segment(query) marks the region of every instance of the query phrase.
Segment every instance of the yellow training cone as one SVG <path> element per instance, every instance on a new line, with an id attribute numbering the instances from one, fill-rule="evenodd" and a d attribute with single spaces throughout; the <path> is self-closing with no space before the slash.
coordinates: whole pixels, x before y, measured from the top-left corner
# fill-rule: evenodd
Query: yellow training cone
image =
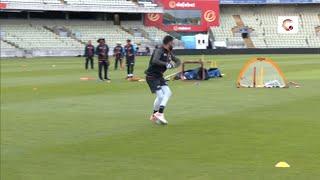
<path id="1" fill-rule="evenodd" d="M 275 167 L 286 168 L 290 167 L 290 165 L 286 162 L 278 162 L 275 166 Z"/>

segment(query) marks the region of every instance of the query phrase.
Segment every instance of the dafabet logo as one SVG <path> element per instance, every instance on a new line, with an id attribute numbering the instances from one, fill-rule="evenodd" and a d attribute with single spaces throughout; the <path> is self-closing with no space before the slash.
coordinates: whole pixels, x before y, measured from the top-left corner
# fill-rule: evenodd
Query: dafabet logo
<path id="1" fill-rule="evenodd" d="M 173 29 L 175 31 L 187 31 L 191 30 L 191 27 L 185 26 L 174 26 Z"/>
<path id="2" fill-rule="evenodd" d="M 169 1 L 169 7 L 171 8 L 175 8 L 176 6 L 176 2 L 174 1 Z"/>
<path id="3" fill-rule="evenodd" d="M 175 7 L 182 8 L 193 8 L 195 7 L 195 3 L 193 2 L 183 2 L 169 1 L 169 7 L 172 8 L 177 8 Z"/>
<path id="4" fill-rule="evenodd" d="M 155 13 L 149 13 L 147 16 L 149 20 L 154 22 L 159 20 L 160 19 L 160 15 Z"/>
<path id="5" fill-rule="evenodd" d="M 205 21 L 209 22 L 213 22 L 216 18 L 216 14 L 215 11 L 211 10 L 209 10 L 204 13 L 204 17 Z"/>

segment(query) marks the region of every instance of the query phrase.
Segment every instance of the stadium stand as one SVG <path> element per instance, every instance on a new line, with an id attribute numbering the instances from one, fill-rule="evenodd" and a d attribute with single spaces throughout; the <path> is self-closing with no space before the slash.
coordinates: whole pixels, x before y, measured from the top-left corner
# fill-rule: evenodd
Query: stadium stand
<path id="1" fill-rule="evenodd" d="M 220 26 L 218 27 L 213 27 L 211 28 L 211 32 L 213 36 L 214 41 L 221 42 L 226 42 L 227 47 L 230 48 L 244 48 L 245 46 L 242 38 L 241 37 L 240 33 L 234 33 L 232 30 L 232 28 L 236 26 L 236 24 L 233 19 L 232 16 L 232 14 L 224 12 L 224 9 L 221 9 Z"/>
<path id="2" fill-rule="evenodd" d="M 78 21 L 54 20 L 50 21 L 40 20 L 34 20 L 30 21 L 24 20 L 0 20 L 1 24 L 4 24 L 2 30 L 4 33 L 3 39 L 13 43 L 14 44 L 23 49 L 31 50 L 32 49 L 61 49 L 83 49 L 83 45 L 89 40 L 93 40 L 94 41 L 101 37 L 106 38 L 107 43 L 112 45 L 119 41 L 123 43 L 128 39 L 132 39 L 135 43 L 147 43 L 148 41 L 143 38 L 135 37 L 121 29 L 119 26 L 114 26 L 111 21 Z"/>
<path id="3" fill-rule="evenodd" d="M 147 45 L 152 49 L 156 43 L 143 36 L 132 33 L 120 26 L 113 25 L 113 21 L 75 20 L 50 20 L 50 21 L 39 19 L 35 19 L 31 20 L 0 20 L 3 25 L 1 29 L 2 35 L 1 39 L 2 39 L 10 43 L 23 50 L 61 50 L 59 49 L 75 51 L 81 54 L 86 43 L 91 39 L 95 45 L 97 44 L 96 40 L 101 37 L 106 39 L 107 44 L 111 47 L 115 46 L 119 42 L 125 44 L 127 39 L 131 39 L 133 43 L 138 44 L 141 49 L 144 49 Z M 159 35 L 158 39 L 163 38 Z"/>
<path id="4" fill-rule="evenodd" d="M 65 4 L 75 4 L 80 5 L 78 4 L 91 5 L 96 5 L 113 6 L 121 6 L 130 7 L 134 7 L 137 5 L 134 2 L 126 0 L 94 0 L 64 0 Z"/>
<path id="5" fill-rule="evenodd" d="M 167 35 L 169 34 L 155 27 L 147 27 L 143 25 L 142 21 L 122 21 L 121 24 L 122 27 L 129 31 L 134 33 L 135 32 L 141 33 L 144 37 L 149 39 L 155 42 L 158 42 L 162 40 L 162 36 L 163 38 L 166 34 Z"/>
<path id="6" fill-rule="evenodd" d="M 1 2 L 6 3 L 15 3 L 30 4 L 53 4 L 51 5 L 57 4 L 61 4 L 63 3 L 59 0 L 1 0 Z"/>
<path id="7" fill-rule="evenodd" d="M 259 48 L 313 48 L 320 47 L 320 37 L 316 31 L 316 27 L 320 25 L 320 21 L 318 17 L 320 13 L 319 8 L 310 6 L 305 7 L 291 6 L 277 6 L 257 7 L 253 8 L 249 7 L 239 7 L 221 7 L 221 26 L 213 28 L 211 28 L 215 41 L 226 41 L 229 48 L 240 47 L 235 45 L 242 40 L 241 33 L 237 32 L 231 32 L 233 28 L 238 28 L 242 25 L 237 24 L 236 18 L 233 19 L 234 25 L 232 22 L 232 17 L 239 16 L 244 25 L 252 29 L 253 30 L 250 37 L 253 43 L 254 47 Z M 279 34 L 277 31 L 277 20 L 278 16 L 299 16 L 299 32 L 296 34 Z M 237 42 L 230 42 L 233 38 L 237 40 Z M 245 43 L 245 47 L 249 47 L 248 44 Z"/>
<path id="8" fill-rule="evenodd" d="M 1 50 L 14 50 L 17 48 L 12 45 L 3 40 L 2 39 L 0 43 L 1 43 L 0 49 L 1 47 Z"/>
<path id="9" fill-rule="evenodd" d="M 120 19 L 120 25 L 114 25 L 115 23 L 109 20 L 77 20 L 71 19 L 67 20 L 59 19 L 36 19 L 28 17 L 30 19 L 0 19 L 1 46 L 2 52 L 16 49 L 20 51 L 46 51 L 43 55 L 49 52 L 55 51 L 55 53 L 65 52 L 60 55 L 81 55 L 84 47 L 88 40 L 92 40 L 95 44 L 98 38 L 105 38 L 111 48 L 118 42 L 124 44 L 127 39 L 130 39 L 142 49 L 147 46 L 152 50 L 155 45 L 160 44 L 163 37 L 169 34 L 173 35 L 155 27 L 144 26 L 143 21 L 141 20 Z M 223 44 L 228 48 L 320 48 L 320 11 L 319 6 L 296 6 L 292 5 L 282 6 L 257 6 L 253 8 L 250 6 L 233 6 L 221 5 L 220 22 L 220 27 L 211 27 L 209 31 L 210 38 L 214 43 Z M 156 7 L 157 5 L 148 0 L 138 1 L 138 2 L 123 0 L 95 0 L 91 1 L 81 0 L 3 0 L 0 2 L 8 2 L 48 4 L 55 4 L 61 6 L 73 4 L 78 5 L 98 5 L 102 7 L 108 7 L 120 5 L 131 8 L 140 7 Z M 296 34 L 279 34 L 277 31 L 277 17 L 282 16 L 299 16 L 299 32 Z M 249 37 L 242 37 L 242 30 L 245 28 L 249 33 Z M 178 48 L 183 48 L 182 41 L 176 40 Z M 180 34 L 176 33 L 175 37 L 179 38 Z M 72 51 L 74 53 L 69 54 L 65 51 Z"/>
<path id="10" fill-rule="evenodd" d="M 81 9 L 87 7 L 86 11 L 87 10 L 94 11 L 94 9 L 87 9 L 89 8 L 93 8 L 102 7 L 106 10 L 110 8 L 118 8 L 118 10 L 123 9 L 128 11 L 132 11 L 132 12 L 140 10 L 140 12 L 147 11 L 145 12 L 150 12 L 149 10 L 159 9 L 158 10 L 158 12 L 162 10 L 157 8 L 159 8 L 157 4 L 156 4 L 151 1 L 140 1 L 136 2 L 129 0 L 1 0 L 1 2 L 6 3 L 8 3 L 15 7 L 16 6 L 24 9 L 24 8 L 28 8 L 30 7 L 32 9 L 41 7 L 41 5 L 45 5 L 48 7 L 52 6 L 56 9 L 60 9 L 61 11 L 66 10 L 70 10 L 75 11 L 79 10 L 77 11 L 85 11 L 85 9 Z M 103 9 L 102 9 L 98 11 L 103 11 Z M 31 6 L 34 5 L 34 7 Z M 23 8 L 24 5 L 25 7 Z"/>
<path id="11" fill-rule="evenodd" d="M 149 40 L 149 44 L 151 47 L 161 44 L 162 42 L 163 37 L 167 35 L 173 35 L 171 36 L 175 37 L 175 43 L 176 49 L 183 49 L 184 47 L 183 42 L 181 42 L 178 38 L 178 32 L 177 34 L 173 34 L 172 31 L 170 34 L 156 27 L 148 26 L 144 26 L 142 21 L 122 21 L 121 24 L 122 28 L 134 35 L 141 36 Z"/>
<path id="12" fill-rule="evenodd" d="M 97 21 L 89 20 L 57 20 L 52 22 L 42 21 L 41 24 L 46 27 L 53 31 L 57 29 L 61 31 L 62 30 L 66 31 L 69 35 L 69 37 L 72 37 L 80 42 L 80 43 L 85 44 L 89 39 L 94 41 L 101 37 L 105 38 L 108 44 L 114 45 L 118 42 L 124 43 L 127 39 L 131 39 L 133 42 L 146 44 L 150 41 L 142 37 L 136 37 L 122 29 L 121 26 L 113 25 L 113 21 L 101 21 L 95 20 Z"/>
<path id="13" fill-rule="evenodd" d="M 20 48 L 15 47 L 15 45 L 10 43 L 5 40 L 1 38 L 0 43 L 0 52 L 1 58 L 4 51 L 7 57 L 20 57 L 24 56 L 23 50 L 19 49 Z"/>
<path id="14" fill-rule="evenodd" d="M 145 7 L 157 7 L 158 5 L 149 0 L 139 0 L 138 3 L 139 5 L 143 5 Z"/>
<path id="15" fill-rule="evenodd" d="M 1 37 L 8 42 L 10 42 L 18 47 L 22 49 L 31 50 L 36 49 L 40 50 L 41 49 L 68 49 L 72 50 L 82 48 L 83 45 L 76 41 L 68 37 L 60 36 L 46 29 L 41 25 L 39 23 L 35 23 L 29 22 L 25 20 L 0 20 L 1 24 L 4 24 L 1 31 L 3 31 L 5 36 Z"/>

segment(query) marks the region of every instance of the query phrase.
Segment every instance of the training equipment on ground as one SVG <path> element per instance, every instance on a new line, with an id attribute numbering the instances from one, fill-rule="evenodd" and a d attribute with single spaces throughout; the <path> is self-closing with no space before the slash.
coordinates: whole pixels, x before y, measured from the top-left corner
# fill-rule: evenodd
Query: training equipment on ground
<path id="1" fill-rule="evenodd" d="M 219 78 L 223 76 L 217 66 L 217 62 L 215 61 L 204 61 L 204 57 L 202 55 L 202 59 L 198 60 L 190 61 L 185 61 L 182 63 L 182 67 L 180 72 L 177 72 L 170 75 L 166 76 L 166 79 L 174 78 L 174 80 L 179 80 L 177 79 L 184 80 L 207 80 L 211 78 Z M 210 67 L 206 68 L 206 64 L 210 65 Z"/>
<path id="2" fill-rule="evenodd" d="M 275 166 L 275 167 L 282 168 L 287 168 L 291 166 L 286 162 L 278 162 Z"/>
<path id="3" fill-rule="evenodd" d="M 180 74 L 180 79 L 183 80 L 187 80 L 187 78 L 185 78 L 184 73 L 185 71 L 186 73 L 186 65 L 189 64 L 198 65 L 199 68 L 197 76 L 198 76 L 198 79 L 196 80 L 205 80 L 206 77 L 205 74 L 204 62 L 201 60 L 197 61 L 186 61 L 182 63 L 182 68 Z"/>
<path id="4" fill-rule="evenodd" d="M 133 77 L 127 78 L 128 81 L 135 82 L 144 82 L 145 80 L 139 77 L 135 77 L 137 76 Z"/>
<path id="5" fill-rule="evenodd" d="M 186 70 L 177 74 L 176 75 L 174 79 L 177 80 L 179 79 L 184 80 L 208 80 L 212 78 L 221 78 L 222 76 L 221 71 L 217 68 L 212 68 L 208 69 L 204 68 L 196 68 L 192 69 Z"/>
<path id="6" fill-rule="evenodd" d="M 205 56 L 203 55 L 202 54 L 201 59 L 197 60 L 187 60 L 182 62 L 181 69 L 180 71 L 176 72 L 166 76 L 165 77 L 166 80 L 179 80 L 177 79 L 184 80 L 207 80 L 211 78 L 219 77 L 223 77 L 217 65 L 217 61 L 212 60 L 208 61 L 205 60 Z"/>
<path id="7" fill-rule="evenodd" d="M 269 58 L 261 57 L 256 57 L 251 59 L 244 65 L 244 66 L 241 70 L 237 80 L 236 84 L 238 88 L 242 87 L 253 88 L 262 88 L 260 87 L 269 88 L 283 88 L 288 87 L 288 83 L 283 73 L 277 64 Z"/>
<path id="8" fill-rule="evenodd" d="M 80 77 L 80 80 L 85 81 L 91 80 L 95 80 L 95 78 L 91 77 Z"/>
<path id="9" fill-rule="evenodd" d="M 288 85 L 291 87 L 292 86 L 296 88 L 300 88 L 300 84 L 296 82 L 290 81 L 289 80 Z"/>

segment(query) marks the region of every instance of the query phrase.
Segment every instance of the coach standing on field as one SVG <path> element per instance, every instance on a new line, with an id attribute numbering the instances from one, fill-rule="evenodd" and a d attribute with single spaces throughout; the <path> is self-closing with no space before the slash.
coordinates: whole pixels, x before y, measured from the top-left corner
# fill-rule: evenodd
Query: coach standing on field
<path id="1" fill-rule="evenodd" d="M 108 45 L 105 44 L 105 39 L 103 38 L 101 38 L 97 41 L 99 44 L 96 49 L 96 53 L 98 56 L 99 74 L 99 78 L 101 81 L 106 80 L 111 80 L 108 77 L 109 60 L 108 57 L 109 49 Z M 102 72 L 104 69 L 104 76 L 102 76 Z"/>
<path id="2" fill-rule="evenodd" d="M 91 69 L 94 69 L 94 53 L 95 55 L 94 50 L 94 46 L 92 44 L 91 40 L 89 40 L 87 45 L 85 47 L 85 51 L 84 56 L 86 57 L 85 62 L 85 67 L 86 71 L 88 68 L 89 62 L 90 60 Z"/>
<path id="3" fill-rule="evenodd" d="M 132 78 L 133 76 L 135 60 L 135 52 L 134 47 L 131 43 L 131 40 L 129 39 L 128 38 L 127 43 L 124 48 L 125 50 L 126 59 L 127 69 L 127 78 Z"/>

